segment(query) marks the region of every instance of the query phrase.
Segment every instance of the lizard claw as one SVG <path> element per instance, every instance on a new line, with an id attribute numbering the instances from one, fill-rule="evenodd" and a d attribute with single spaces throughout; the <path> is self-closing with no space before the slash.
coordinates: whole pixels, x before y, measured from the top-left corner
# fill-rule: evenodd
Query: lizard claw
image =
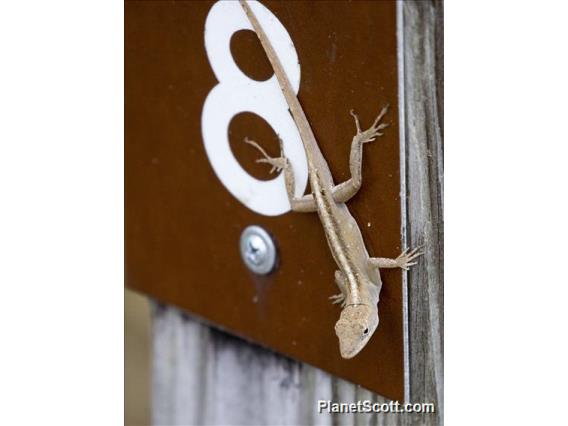
<path id="1" fill-rule="evenodd" d="M 399 267 L 405 270 L 408 270 L 410 266 L 414 265 L 418 262 L 413 262 L 411 261 L 424 254 L 423 252 L 419 251 L 422 247 L 422 245 L 411 250 L 407 248 L 395 259 Z"/>
<path id="2" fill-rule="evenodd" d="M 350 113 L 354 118 L 356 123 L 357 129 L 357 137 L 362 143 L 366 143 L 375 141 L 378 136 L 383 136 L 382 130 L 391 125 L 388 123 L 382 123 L 380 122 L 388 110 L 389 106 L 388 103 L 381 111 L 375 120 L 370 128 L 364 131 L 361 131 L 359 120 L 358 116 L 351 109 Z"/>
<path id="3" fill-rule="evenodd" d="M 270 157 L 266 152 L 259 144 L 245 136 L 244 142 L 252 146 L 258 150 L 262 154 L 263 158 L 257 159 L 256 162 L 259 163 L 266 163 L 272 166 L 272 167 L 269 173 L 271 174 L 275 171 L 280 171 L 285 167 L 286 163 L 286 159 L 283 155 L 283 146 L 282 141 L 279 137 L 280 151 L 281 149 L 281 156 L 276 158 Z"/>
<path id="4" fill-rule="evenodd" d="M 341 303 L 342 304 L 341 307 L 344 307 L 345 303 L 345 296 L 341 293 L 329 297 L 330 300 L 332 300 L 332 304 L 337 304 Z"/>
<path id="5" fill-rule="evenodd" d="M 356 126 L 357 132 L 358 134 L 362 133 L 361 130 L 360 123 L 358 115 L 354 112 L 354 108 L 350 110 L 350 115 L 354 118 Z"/>
<path id="6" fill-rule="evenodd" d="M 378 127 L 377 126 L 377 125 L 387 112 L 390 106 L 389 104 L 388 104 L 384 106 L 377 117 L 373 123 L 372 128 Z"/>
<path id="7" fill-rule="evenodd" d="M 279 164 L 275 164 L 276 160 L 280 160 L 280 158 L 261 158 L 256 160 L 257 163 L 266 163 L 272 166 L 272 167 L 269 172 L 271 174 L 275 171 L 279 171 L 284 167 Z"/>

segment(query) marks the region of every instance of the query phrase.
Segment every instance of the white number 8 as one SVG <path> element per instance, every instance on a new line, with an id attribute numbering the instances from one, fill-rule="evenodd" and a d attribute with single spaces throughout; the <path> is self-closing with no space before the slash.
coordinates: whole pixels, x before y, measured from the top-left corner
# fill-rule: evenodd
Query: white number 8
<path id="1" fill-rule="evenodd" d="M 267 181 L 258 180 L 247 173 L 240 165 L 230 149 L 228 137 L 228 127 L 235 114 L 248 111 L 261 116 L 282 139 L 285 153 L 292 165 L 295 177 L 295 195 L 299 197 L 303 195 L 307 184 L 308 170 L 304 149 L 296 126 L 288 110 L 287 104 L 274 74 L 269 80 L 261 82 L 249 78 L 237 66 L 230 52 L 230 40 L 234 33 L 242 29 L 254 30 L 238 1 L 218 1 L 211 9 L 205 22 L 205 47 L 210 64 L 219 83 L 209 93 L 204 103 L 201 122 L 203 141 L 208 158 L 216 174 L 230 193 L 250 209 L 260 214 L 274 216 L 288 212 L 291 208 L 286 192 L 283 172 L 277 178 Z M 248 1 L 250 5 L 272 44 L 296 93 L 299 89 L 300 77 L 300 68 L 297 54 L 291 39 L 285 28 L 271 12 L 257 1 Z"/>

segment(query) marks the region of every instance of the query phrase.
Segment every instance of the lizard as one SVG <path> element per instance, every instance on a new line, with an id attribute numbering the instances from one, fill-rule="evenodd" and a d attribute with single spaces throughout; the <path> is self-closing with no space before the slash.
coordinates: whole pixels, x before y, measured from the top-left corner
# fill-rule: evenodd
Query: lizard
<path id="1" fill-rule="evenodd" d="M 381 122 L 388 110 L 388 105 L 384 106 L 371 126 L 363 131 L 358 116 L 353 110 L 349 111 L 355 121 L 356 133 L 352 140 L 350 155 L 350 166 L 351 178 L 342 183 L 335 185 L 330 169 L 319 147 L 310 124 L 275 51 L 254 13 L 245 0 L 239 0 L 271 64 L 303 143 L 308 165 L 308 177 L 312 192 L 297 198 L 294 193 L 294 174 L 290 163 L 284 154 L 282 140 L 280 139 L 280 157 L 270 157 L 258 143 L 247 138 L 243 140 L 257 149 L 263 155 L 256 162 L 266 163 L 272 166 L 271 173 L 275 171 L 284 173 L 287 195 L 293 212 L 317 212 L 332 255 L 338 267 L 335 273 L 335 281 L 340 290 L 340 294 L 330 297 L 333 303 L 341 303 L 342 310 L 335 326 L 335 332 L 338 338 L 341 358 L 351 359 L 364 348 L 379 325 L 378 304 L 382 283 L 379 269 L 384 268 L 399 268 L 406 270 L 416 264 L 415 259 L 422 254 L 418 248 L 405 250 L 396 258 L 369 257 L 359 226 L 346 204 L 358 191 L 362 184 L 362 157 L 363 145 L 383 135 L 381 131 L 389 125 Z"/>

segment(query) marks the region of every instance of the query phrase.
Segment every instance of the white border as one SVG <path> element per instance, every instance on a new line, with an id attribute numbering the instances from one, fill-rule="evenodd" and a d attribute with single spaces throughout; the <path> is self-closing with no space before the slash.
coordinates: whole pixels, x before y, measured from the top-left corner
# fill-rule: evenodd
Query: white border
<path id="1" fill-rule="evenodd" d="M 124 170 L 124 11 L 127 5 L 114 1 L 83 2 L 54 0 L 49 2 L 0 2 L 0 35 L 3 65 L 0 69 L 0 330 L 2 349 L 0 355 L 0 425 L 120 425 L 124 423 Z"/>

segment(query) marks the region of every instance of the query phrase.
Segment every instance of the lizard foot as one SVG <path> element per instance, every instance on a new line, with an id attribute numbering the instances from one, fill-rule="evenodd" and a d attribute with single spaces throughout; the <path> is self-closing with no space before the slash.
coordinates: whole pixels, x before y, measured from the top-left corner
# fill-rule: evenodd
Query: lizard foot
<path id="1" fill-rule="evenodd" d="M 342 309 L 345 305 L 345 296 L 341 293 L 329 297 L 330 300 L 332 300 L 332 304 L 337 304 L 341 303 L 341 305 Z"/>
<path id="2" fill-rule="evenodd" d="M 408 248 L 401 253 L 395 260 L 397 264 L 401 269 L 408 270 L 410 266 L 416 265 L 417 262 L 413 262 L 411 261 L 424 254 L 424 253 L 419 251 L 423 246 L 419 246 L 409 251 Z"/>
<path id="3" fill-rule="evenodd" d="M 280 157 L 270 157 L 262 147 L 256 142 L 245 137 L 244 142 L 252 146 L 257 149 L 261 153 L 264 158 L 257 159 L 256 162 L 261 163 L 266 163 L 272 166 L 270 173 L 272 173 L 275 171 L 280 171 L 285 168 L 287 160 L 283 153 L 282 141 L 283 140 L 279 139 L 280 147 Z"/>
<path id="4" fill-rule="evenodd" d="M 361 130 L 360 123 L 358 115 L 353 111 L 355 110 L 350 110 L 350 113 L 354 118 L 357 130 L 357 134 L 356 137 L 363 143 L 374 141 L 378 136 L 384 135 L 380 131 L 389 126 L 391 124 L 385 123 L 379 123 L 384 116 L 388 110 L 389 106 L 388 103 L 381 111 L 375 120 L 370 128 L 364 131 Z"/>

